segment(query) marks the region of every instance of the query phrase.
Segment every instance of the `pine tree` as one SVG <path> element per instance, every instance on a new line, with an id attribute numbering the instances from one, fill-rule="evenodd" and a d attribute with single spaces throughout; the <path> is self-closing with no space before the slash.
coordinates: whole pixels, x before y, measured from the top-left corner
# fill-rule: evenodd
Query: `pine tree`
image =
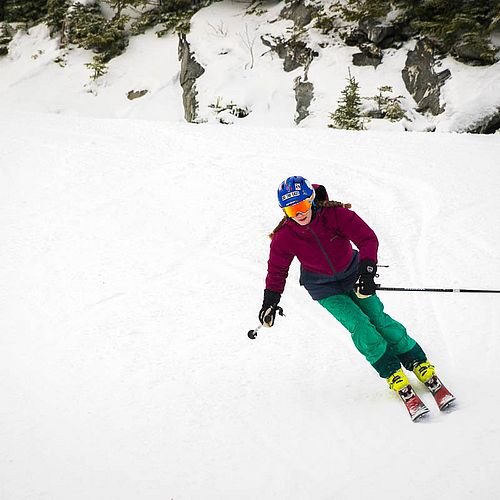
<path id="1" fill-rule="evenodd" d="M 118 56 L 125 50 L 128 44 L 128 37 L 126 31 L 126 24 L 128 21 L 128 17 L 124 15 L 107 20 L 102 14 L 98 4 L 94 4 L 84 5 L 77 2 L 72 9 L 67 19 L 67 29 L 66 34 L 68 43 L 73 43 L 86 49 L 102 55 L 102 60 L 106 63 L 114 57 Z"/>
<path id="2" fill-rule="evenodd" d="M 120 18 L 123 10 L 129 8 L 138 8 L 142 6 L 146 6 L 149 3 L 148 0 L 104 0 L 104 2 L 108 4 L 115 12 L 115 17 Z"/>
<path id="3" fill-rule="evenodd" d="M 3 0 L 3 13 L 5 21 L 10 22 L 22 22 L 31 25 L 41 20 L 47 14 L 46 0 Z"/>
<path id="4" fill-rule="evenodd" d="M 363 122 L 364 122 L 361 116 L 361 98 L 359 92 L 359 85 L 355 78 L 350 74 L 350 68 L 348 72 L 349 76 L 347 79 L 348 83 L 341 93 L 342 95 L 338 102 L 339 105 L 335 111 L 329 115 L 334 123 L 328 126 L 332 127 L 351 130 L 364 130 Z"/>
<path id="5" fill-rule="evenodd" d="M 94 81 L 101 77 L 107 73 L 107 69 L 106 62 L 104 58 L 101 54 L 96 54 L 93 59 L 92 63 L 86 63 L 85 66 L 90 69 L 92 73 L 90 78 Z"/>
<path id="6" fill-rule="evenodd" d="M 400 121 L 405 115 L 401 105 L 401 100 L 404 96 L 394 96 L 388 95 L 393 92 L 392 86 L 385 85 L 378 88 L 379 92 L 377 96 L 363 98 L 365 99 L 374 101 L 377 105 L 377 118 L 386 118 L 392 121 Z"/>
<path id="7" fill-rule="evenodd" d="M 65 19 L 68 13 L 68 10 L 71 4 L 70 0 L 47 0 L 46 5 L 47 9 L 47 13 L 45 18 L 47 24 L 50 28 L 52 33 L 62 31 Z"/>

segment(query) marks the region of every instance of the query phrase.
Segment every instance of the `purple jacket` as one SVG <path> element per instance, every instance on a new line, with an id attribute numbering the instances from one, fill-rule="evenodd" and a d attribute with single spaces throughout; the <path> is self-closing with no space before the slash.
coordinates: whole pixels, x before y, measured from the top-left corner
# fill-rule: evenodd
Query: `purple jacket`
<path id="1" fill-rule="evenodd" d="M 274 234 L 271 244 L 266 281 L 266 288 L 279 293 L 283 292 L 290 265 L 295 256 L 300 261 L 302 270 L 308 274 L 328 276 L 335 280 L 335 276 L 340 276 L 353 262 L 353 252 L 352 241 L 359 250 L 359 260 L 370 259 L 377 262 L 378 241 L 374 232 L 354 211 L 341 207 L 325 207 L 317 210 L 311 222 L 305 226 L 301 226 L 290 219 Z"/>

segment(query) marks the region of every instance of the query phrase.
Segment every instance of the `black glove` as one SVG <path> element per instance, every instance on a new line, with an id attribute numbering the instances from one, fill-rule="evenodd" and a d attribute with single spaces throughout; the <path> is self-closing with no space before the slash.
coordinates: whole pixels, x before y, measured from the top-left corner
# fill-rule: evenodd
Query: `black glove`
<path id="1" fill-rule="evenodd" d="M 358 269 L 358 280 L 355 286 L 355 289 L 359 294 L 368 296 L 374 294 L 378 286 L 375 284 L 374 279 L 377 275 L 376 276 L 377 266 L 373 260 L 365 259 L 360 262 Z"/>
<path id="2" fill-rule="evenodd" d="M 281 296 L 281 294 L 265 288 L 264 293 L 264 297 L 262 307 L 259 313 L 259 320 L 261 324 L 265 326 L 272 327 L 275 320 L 276 312 L 283 316 L 283 312 L 282 308 L 278 306 Z"/>

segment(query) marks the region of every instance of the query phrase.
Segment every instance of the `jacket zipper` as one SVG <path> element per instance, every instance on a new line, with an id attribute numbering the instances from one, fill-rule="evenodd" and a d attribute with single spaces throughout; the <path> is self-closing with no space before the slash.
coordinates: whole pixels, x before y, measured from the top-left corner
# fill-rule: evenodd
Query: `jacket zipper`
<path id="1" fill-rule="evenodd" d="M 309 227 L 305 228 L 312 234 L 325 258 L 329 266 L 332 271 L 333 275 L 335 275 L 336 271 L 328 255 L 319 238 L 315 232 Z"/>

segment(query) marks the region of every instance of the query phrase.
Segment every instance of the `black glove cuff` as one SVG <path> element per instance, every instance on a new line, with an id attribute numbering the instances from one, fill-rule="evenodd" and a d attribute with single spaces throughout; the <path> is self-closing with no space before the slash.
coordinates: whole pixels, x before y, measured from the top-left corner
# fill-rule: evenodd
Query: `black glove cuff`
<path id="1" fill-rule="evenodd" d="M 377 266 L 376 262 L 370 259 L 363 259 L 360 263 L 358 269 L 358 275 L 369 274 L 367 275 L 375 276 L 377 271 Z"/>
<path id="2" fill-rule="evenodd" d="M 265 289 L 264 292 L 264 297 L 262 307 L 269 307 L 273 305 L 277 305 L 279 303 L 281 296 L 281 294 L 277 292 L 273 291 L 269 289 Z"/>

